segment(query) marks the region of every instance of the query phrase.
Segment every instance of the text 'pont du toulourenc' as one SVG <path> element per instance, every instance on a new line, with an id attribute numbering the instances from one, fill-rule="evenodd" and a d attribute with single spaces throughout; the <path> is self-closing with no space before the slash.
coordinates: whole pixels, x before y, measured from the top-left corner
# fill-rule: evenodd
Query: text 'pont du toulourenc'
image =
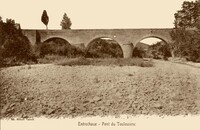
<path id="1" fill-rule="evenodd" d="M 136 124 L 135 123 L 127 122 L 129 123 L 125 122 L 103 122 L 99 123 L 93 122 L 78 122 L 78 126 L 136 126 Z"/>

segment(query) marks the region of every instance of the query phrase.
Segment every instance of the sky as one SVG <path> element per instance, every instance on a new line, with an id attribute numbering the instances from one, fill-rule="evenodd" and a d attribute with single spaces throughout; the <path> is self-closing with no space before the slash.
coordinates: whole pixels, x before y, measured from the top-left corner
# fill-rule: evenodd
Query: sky
<path id="1" fill-rule="evenodd" d="M 65 12 L 72 21 L 71 29 L 107 29 L 136 28 L 173 28 L 174 14 L 176 11 L 181 9 L 181 5 L 184 0 L 0 0 L 0 16 L 3 17 L 4 22 L 6 18 L 14 19 L 16 23 L 20 23 L 22 29 L 46 29 L 45 25 L 41 21 L 41 17 L 43 10 L 46 10 L 49 17 L 49 21 L 48 26 L 49 29 L 61 29 L 60 23 Z"/>

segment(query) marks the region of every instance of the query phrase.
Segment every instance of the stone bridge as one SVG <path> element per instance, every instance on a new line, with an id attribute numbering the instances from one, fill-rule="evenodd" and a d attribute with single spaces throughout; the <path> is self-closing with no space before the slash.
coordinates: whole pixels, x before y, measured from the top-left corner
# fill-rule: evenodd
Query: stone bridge
<path id="1" fill-rule="evenodd" d="M 123 53 L 124 58 L 128 58 L 132 57 L 133 48 L 137 43 L 146 38 L 150 38 L 151 37 L 160 39 L 167 43 L 173 42 L 171 38 L 170 33 L 173 29 L 84 29 L 80 30 L 23 30 L 24 35 L 27 36 L 32 45 L 33 45 L 37 42 L 44 42 L 52 38 L 59 38 L 63 39 L 67 41 L 71 44 L 77 46 L 82 45 L 86 48 L 90 42 L 98 38 L 110 38 L 116 41 L 121 46 Z"/>

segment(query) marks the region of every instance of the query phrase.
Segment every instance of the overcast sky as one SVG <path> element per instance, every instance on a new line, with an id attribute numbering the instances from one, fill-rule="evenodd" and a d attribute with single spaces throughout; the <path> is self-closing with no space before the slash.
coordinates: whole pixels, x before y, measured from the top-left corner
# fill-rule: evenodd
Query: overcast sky
<path id="1" fill-rule="evenodd" d="M 44 9 L 48 12 L 49 20 L 48 29 L 61 29 L 60 23 L 65 12 L 70 18 L 72 22 L 72 29 L 100 29 L 123 28 L 172 28 L 174 20 L 174 14 L 177 10 L 181 9 L 181 5 L 184 0 L 0 0 L 0 16 L 2 16 L 4 21 L 6 18 L 10 18 L 15 19 L 16 23 L 20 23 L 22 29 L 45 29 L 45 25 L 41 21 L 41 16 Z"/>

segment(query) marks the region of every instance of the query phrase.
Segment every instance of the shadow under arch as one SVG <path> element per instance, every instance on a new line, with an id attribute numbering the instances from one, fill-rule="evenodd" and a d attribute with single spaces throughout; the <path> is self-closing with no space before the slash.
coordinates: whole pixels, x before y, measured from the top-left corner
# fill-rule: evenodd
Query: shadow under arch
<path id="1" fill-rule="evenodd" d="M 59 37 L 52 37 L 50 38 L 49 38 L 43 41 L 42 43 L 45 43 L 53 41 L 53 42 L 58 41 L 64 41 L 62 43 L 70 44 L 71 46 L 70 42 L 63 38 Z"/>
<path id="2" fill-rule="evenodd" d="M 90 52 L 91 51 L 96 51 L 97 54 L 101 49 L 102 48 L 106 48 L 101 50 L 106 50 L 107 48 L 107 52 L 108 54 L 110 50 L 110 54 L 114 56 L 112 57 L 118 57 L 122 58 L 124 54 L 123 55 L 123 50 L 121 46 L 117 41 L 112 38 L 105 36 L 105 37 L 103 36 L 101 37 L 97 37 L 92 39 L 87 45 L 85 51 L 85 56 L 87 57 L 91 57 L 88 55 Z"/>
<path id="3" fill-rule="evenodd" d="M 57 55 L 62 56 L 73 57 L 77 55 L 79 53 L 76 47 L 72 45 L 66 40 L 62 38 L 58 37 L 51 37 L 53 38 L 49 38 L 41 43 L 40 46 L 40 56 L 42 56 L 42 57 L 46 55 Z"/>

